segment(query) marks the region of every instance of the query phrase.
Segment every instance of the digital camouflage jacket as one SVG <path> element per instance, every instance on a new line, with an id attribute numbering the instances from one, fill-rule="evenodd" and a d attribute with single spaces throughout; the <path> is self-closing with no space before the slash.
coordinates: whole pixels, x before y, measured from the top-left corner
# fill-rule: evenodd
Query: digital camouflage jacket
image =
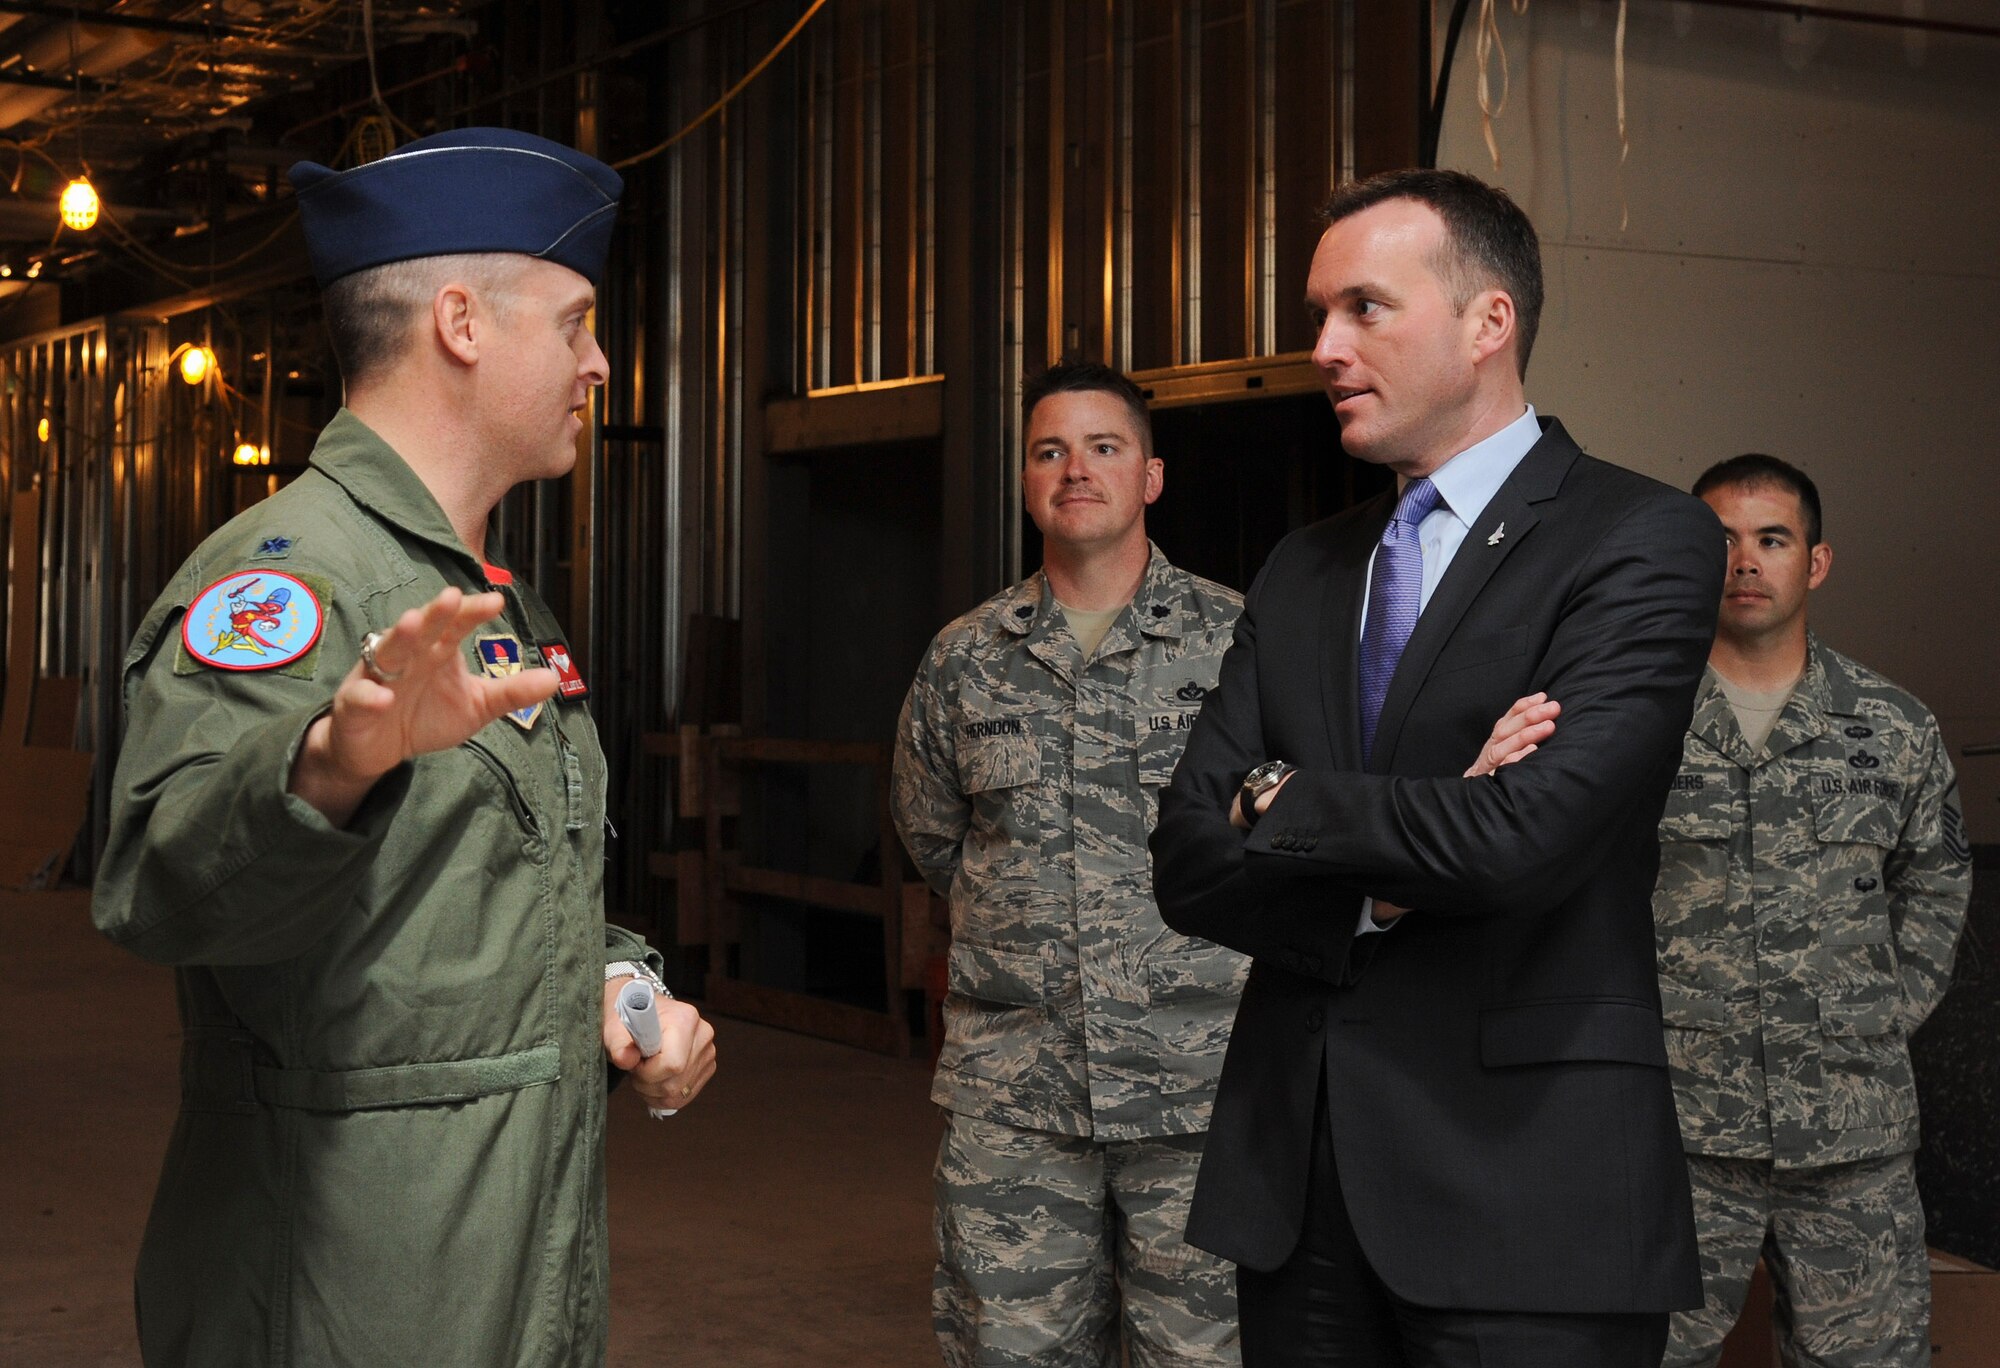
<path id="1" fill-rule="evenodd" d="M 1760 755 L 1751 754 L 1712 670 L 1705 677 L 1660 829 L 1662 861 L 1654 908 L 1667 1045 L 1684 1143 L 1691 1154 L 1769 1160 L 1782 1169 L 1824 1165 L 1914 1150 L 1918 1142 L 1917 1104 L 1907 1039 L 1943 996 L 1969 896 L 1971 865 L 1955 777 L 1935 720 L 1916 698 L 1813 639 L 1806 670 Z"/>
<path id="2" fill-rule="evenodd" d="M 1085 662 L 1042 573 L 996 596 L 947 626 L 934 640 L 907 698 L 898 726 L 893 792 L 896 826 L 931 886 L 949 898 L 952 930 L 945 1038 L 931 1096 L 952 1111 L 1036 1129 L 1109 1141 L 1204 1131 L 1248 959 L 1165 928 L 1153 899 L 1147 840 L 1166 786 L 1231 639 L 1242 596 L 1174 568 L 1155 547 L 1138 593 Z"/>

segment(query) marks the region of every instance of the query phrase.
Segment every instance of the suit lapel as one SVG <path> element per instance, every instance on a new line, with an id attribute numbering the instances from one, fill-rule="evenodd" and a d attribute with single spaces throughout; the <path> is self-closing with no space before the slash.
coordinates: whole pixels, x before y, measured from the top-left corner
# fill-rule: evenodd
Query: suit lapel
<path id="1" fill-rule="evenodd" d="M 1399 737 L 1412 705 L 1440 651 L 1500 566 L 1527 538 L 1544 513 L 1540 506 L 1555 498 L 1570 467 L 1581 452 L 1553 418 L 1543 434 L 1489 502 L 1457 550 L 1446 573 L 1419 618 L 1393 675 L 1378 723 L 1369 768 L 1374 773 L 1390 773 Z"/>
<path id="2" fill-rule="evenodd" d="M 1320 615 L 1322 625 L 1320 671 L 1330 754 L 1337 770 L 1361 769 L 1358 704 L 1358 654 L 1362 606 L 1371 551 L 1379 541 L 1394 509 L 1395 494 L 1392 489 L 1361 510 L 1334 548 Z"/>

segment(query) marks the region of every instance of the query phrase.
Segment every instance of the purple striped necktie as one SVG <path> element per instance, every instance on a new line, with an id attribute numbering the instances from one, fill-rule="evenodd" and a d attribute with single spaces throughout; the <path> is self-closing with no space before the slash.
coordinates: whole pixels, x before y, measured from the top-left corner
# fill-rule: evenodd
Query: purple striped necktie
<path id="1" fill-rule="evenodd" d="M 1423 566 L 1418 524 L 1442 502 L 1439 492 L 1428 478 L 1411 481 L 1405 488 L 1374 554 L 1359 662 L 1362 744 L 1364 764 L 1371 753 L 1380 713 L 1398 663 L 1420 615 Z"/>

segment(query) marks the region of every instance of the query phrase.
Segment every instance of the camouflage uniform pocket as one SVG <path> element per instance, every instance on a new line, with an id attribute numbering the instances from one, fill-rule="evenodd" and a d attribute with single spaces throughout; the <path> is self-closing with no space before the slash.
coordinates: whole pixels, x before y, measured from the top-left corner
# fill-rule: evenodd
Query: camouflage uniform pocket
<path id="1" fill-rule="evenodd" d="M 1149 731 L 1140 734 L 1137 746 L 1137 765 L 1140 782 L 1148 787 L 1163 787 L 1169 783 L 1185 747 L 1188 733 L 1184 731 Z"/>
<path id="2" fill-rule="evenodd" d="M 1887 801 L 1873 796 L 1814 792 L 1813 823 L 1819 866 L 1815 879 L 1821 895 L 1818 911 L 1821 924 L 1820 942 L 1827 946 L 1882 946 L 1881 950 L 1869 953 L 1866 963 L 1871 973 L 1894 976 L 1894 956 L 1884 870 L 1887 854 L 1899 841 L 1898 815 Z"/>
<path id="3" fill-rule="evenodd" d="M 1814 830 L 1821 845 L 1854 844 L 1891 849 L 1898 843 L 1900 823 L 1897 813 L 1886 799 L 1879 797 L 1814 791 Z"/>
<path id="4" fill-rule="evenodd" d="M 1041 1006 L 1049 997 L 1049 960 L 1037 953 L 1001 950 L 958 938 L 951 943 L 948 960 L 950 991 L 982 1002 L 1022 1006 Z"/>
<path id="5" fill-rule="evenodd" d="M 1702 793 L 1672 792 L 1659 827 L 1661 865 L 1654 905 L 1656 927 L 1664 945 L 1675 937 L 1716 937 L 1728 934 L 1730 910 L 1728 866 L 1732 808 L 1703 801 Z"/>
<path id="6" fill-rule="evenodd" d="M 1249 958 L 1219 945 L 1196 943 L 1176 953 L 1156 954 L 1148 957 L 1145 966 L 1149 1000 L 1154 1006 L 1177 1002 L 1239 996 L 1247 979 Z"/>
<path id="7" fill-rule="evenodd" d="M 1687 1139 L 1728 1135 L 1742 1126 L 1744 1117 L 1759 1114 L 1762 1080 L 1742 1066 L 1756 1049 L 1754 1019 L 1741 1019 L 1726 1000 L 1662 990 L 1663 1039 L 1682 1132 Z"/>
<path id="8" fill-rule="evenodd" d="M 1900 992 L 1891 985 L 1884 989 L 1870 985 L 1865 992 L 1847 995 L 1822 994 L 1819 1001 L 1822 1077 L 1821 1099 L 1829 1126 L 1840 1129 L 1886 1125 L 1909 1119 L 1916 1110 L 1915 1090 L 1904 1030 Z"/>
<path id="9" fill-rule="evenodd" d="M 1035 782 L 1040 772 L 1039 746 L 1034 736 L 1002 734 L 961 743 L 958 755 L 961 787 L 966 794 L 973 794 L 1017 787 Z"/>

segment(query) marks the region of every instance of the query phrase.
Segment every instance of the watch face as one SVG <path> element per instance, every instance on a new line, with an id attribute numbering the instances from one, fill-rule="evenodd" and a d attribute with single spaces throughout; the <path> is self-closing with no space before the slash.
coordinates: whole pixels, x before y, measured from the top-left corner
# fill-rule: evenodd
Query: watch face
<path id="1" fill-rule="evenodd" d="M 1285 762 L 1273 760 L 1259 765 L 1246 774 L 1243 787 L 1260 792 L 1274 783 L 1283 773 L 1286 767 Z"/>

